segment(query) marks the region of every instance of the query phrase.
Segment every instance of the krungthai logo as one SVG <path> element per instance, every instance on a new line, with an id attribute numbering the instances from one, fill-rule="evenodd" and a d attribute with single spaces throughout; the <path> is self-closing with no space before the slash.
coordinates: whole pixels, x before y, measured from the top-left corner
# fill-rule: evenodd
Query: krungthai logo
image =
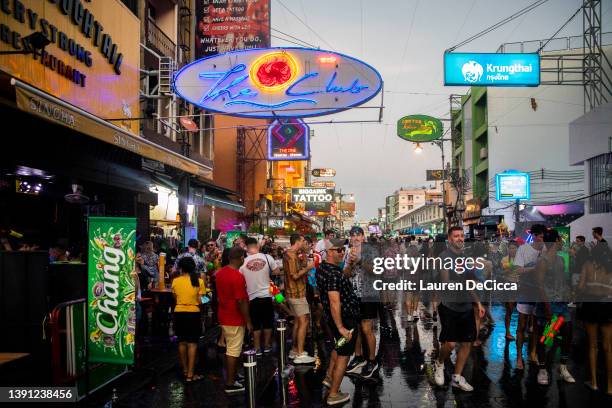
<path id="1" fill-rule="evenodd" d="M 462 73 L 465 81 L 472 83 L 478 82 L 481 78 L 483 74 L 483 66 L 478 63 L 472 60 L 470 60 L 462 66 Z"/>

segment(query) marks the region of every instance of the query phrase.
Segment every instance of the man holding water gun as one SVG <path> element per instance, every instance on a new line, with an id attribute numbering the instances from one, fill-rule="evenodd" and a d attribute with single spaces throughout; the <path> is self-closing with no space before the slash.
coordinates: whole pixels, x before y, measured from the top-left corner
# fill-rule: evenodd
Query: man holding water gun
<path id="1" fill-rule="evenodd" d="M 536 282 L 539 293 L 539 301 L 536 307 L 536 338 L 538 342 L 536 348 L 538 357 L 539 369 L 537 376 L 537 380 L 540 385 L 550 385 L 549 373 L 546 368 L 547 352 L 554 352 L 559 345 L 561 352 L 559 374 L 566 383 L 575 383 L 575 379 L 570 373 L 567 366 L 571 345 L 572 334 L 571 317 L 568 306 L 570 282 L 564 271 L 563 259 L 557 253 L 562 246 L 561 238 L 556 230 L 549 229 L 544 232 L 544 241 L 546 249 L 538 259 L 535 272 Z M 548 336 L 558 337 L 552 342 L 552 347 L 547 347 L 551 342 L 546 339 L 547 335 L 542 338 L 546 331 Z"/>

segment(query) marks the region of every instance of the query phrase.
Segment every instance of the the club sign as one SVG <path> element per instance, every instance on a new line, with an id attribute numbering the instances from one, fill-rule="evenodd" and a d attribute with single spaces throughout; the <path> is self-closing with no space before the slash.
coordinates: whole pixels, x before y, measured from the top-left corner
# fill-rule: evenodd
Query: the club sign
<path id="1" fill-rule="evenodd" d="M 319 188 L 306 187 L 302 188 L 292 188 L 292 201 L 296 203 L 327 203 L 332 202 L 334 194 L 334 189 L 324 188 Z"/>
<path id="2" fill-rule="evenodd" d="M 291 47 L 238 50 L 198 60 L 185 66 L 174 75 L 173 85 L 175 92 L 185 100 L 206 110 L 237 116 L 261 118 L 306 117 L 325 115 L 341 111 L 363 104 L 377 95 L 382 87 L 382 77 L 373 67 L 364 62 L 340 53 L 315 49 Z"/>

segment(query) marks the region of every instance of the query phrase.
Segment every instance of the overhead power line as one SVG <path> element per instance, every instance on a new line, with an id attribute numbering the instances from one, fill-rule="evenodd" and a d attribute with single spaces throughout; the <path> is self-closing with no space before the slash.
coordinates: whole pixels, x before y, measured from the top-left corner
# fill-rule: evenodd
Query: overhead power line
<path id="1" fill-rule="evenodd" d="M 300 22 L 310 31 L 318 38 L 324 43 L 331 48 L 331 50 L 335 51 L 335 48 L 327 41 L 315 30 L 313 29 L 301 18 L 289 8 L 280 0 L 276 1 L 286 10 L 291 14 Z"/>
<path id="2" fill-rule="evenodd" d="M 574 19 L 583 8 L 581 5 L 576 11 L 556 32 L 535 52 L 540 53 L 552 39 L 556 38 L 557 35 Z"/>
<path id="3" fill-rule="evenodd" d="M 451 52 L 458 48 L 463 46 L 487 34 L 517 18 L 529 12 L 543 4 L 549 0 L 539 0 L 522 9 L 510 16 L 505 18 L 497 23 L 483 30 L 478 33 L 473 35 L 467 39 L 447 49 L 445 52 Z"/>
<path id="4" fill-rule="evenodd" d="M 271 30 L 300 42 L 312 48 L 321 48 L 317 46 L 316 46 L 305 41 L 301 39 L 290 34 L 284 32 L 273 27 L 272 26 Z"/>

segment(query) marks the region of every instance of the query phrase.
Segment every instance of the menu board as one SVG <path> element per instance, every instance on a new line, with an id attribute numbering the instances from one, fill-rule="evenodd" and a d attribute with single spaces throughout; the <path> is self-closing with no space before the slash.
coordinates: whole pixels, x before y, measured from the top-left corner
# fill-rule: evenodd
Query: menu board
<path id="1" fill-rule="evenodd" d="M 233 50 L 261 48 L 270 47 L 270 0 L 196 0 L 196 14 L 197 18 L 196 35 L 196 59 L 207 57 Z"/>

